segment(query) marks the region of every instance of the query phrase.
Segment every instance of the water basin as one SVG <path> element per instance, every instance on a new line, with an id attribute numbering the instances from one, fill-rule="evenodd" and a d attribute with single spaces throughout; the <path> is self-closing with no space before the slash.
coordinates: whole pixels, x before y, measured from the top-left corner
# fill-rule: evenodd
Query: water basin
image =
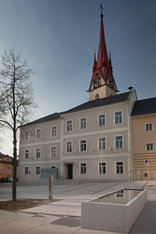
<path id="1" fill-rule="evenodd" d="M 143 191 L 142 189 L 123 189 L 121 190 L 120 190 L 116 192 L 106 195 L 103 196 L 93 200 L 94 201 L 90 201 L 93 202 L 105 203 L 118 204 L 127 204 L 129 202 Z"/>
<path id="2" fill-rule="evenodd" d="M 124 188 L 117 191 L 112 192 L 101 196 L 96 199 L 86 202 L 81 202 L 81 227 L 85 229 L 102 230 L 106 231 L 115 232 L 129 233 L 132 227 L 136 221 L 144 206 L 147 200 L 147 190 L 141 189 L 132 189 Z"/>

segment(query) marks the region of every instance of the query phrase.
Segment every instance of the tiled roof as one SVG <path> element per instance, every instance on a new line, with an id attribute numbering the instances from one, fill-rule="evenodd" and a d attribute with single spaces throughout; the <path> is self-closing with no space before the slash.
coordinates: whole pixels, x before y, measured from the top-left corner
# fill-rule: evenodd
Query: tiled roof
<path id="1" fill-rule="evenodd" d="M 36 124 L 49 121 L 60 119 L 60 114 L 58 113 L 54 113 L 52 114 L 51 114 L 42 118 L 38 119 L 24 125 L 22 126 L 27 126 L 32 124 Z"/>
<path id="2" fill-rule="evenodd" d="M 0 152 L 0 158 L 2 157 L 6 157 L 13 158 L 7 154 L 4 154 Z"/>
<path id="3" fill-rule="evenodd" d="M 99 99 L 91 101 L 89 101 L 80 105 L 69 110 L 63 113 L 67 113 L 79 111 L 83 110 L 97 107 L 111 104 L 125 101 L 128 99 L 130 92 L 126 92 L 126 93 L 119 94 L 117 95 L 111 96 L 104 98 Z"/>
<path id="4" fill-rule="evenodd" d="M 88 109 L 94 108 L 96 107 L 103 106 L 115 103 L 122 102 L 128 100 L 128 99 L 130 92 L 126 92 L 126 93 L 119 94 L 117 95 L 111 96 L 104 98 L 91 101 L 89 101 L 73 108 L 66 111 L 65 112 L 55 113 L 52 114 L 39 119 L 31 122 L 27 124 L 26 124 L 22 126 L 27 126 L 32 124 L 36 124 L 44 122 L 51 121 L 55 120 L 60 119 L 63 114 L 66 114 L 74 112 L 81 111 Z"/>
<path id="5" fill-rule="evenodd" d="M 135 116 L 149 114 L 156 113 L 156 98 L 149 98 L 151 99 L 147 99 L 136 101 L 135 103 L 132 111 L 131 116 Z"/>

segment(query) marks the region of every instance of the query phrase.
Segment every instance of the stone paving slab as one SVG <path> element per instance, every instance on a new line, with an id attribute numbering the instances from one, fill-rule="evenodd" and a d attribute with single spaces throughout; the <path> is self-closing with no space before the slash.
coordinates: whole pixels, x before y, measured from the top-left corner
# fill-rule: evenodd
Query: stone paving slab
<path id="1" fill-rule="evenodd" d="M 101 183 L 97 184 L 93 183 L 87 184 L 86 189 L 84 184 L 80 185 L 68 186 L 64 185 L 63 188 L 59 187 L 55 187 L 54 198 L 59 199 L 58 201 L 37 207 L 25 210 L 24 212 L 14 212 L 0 211 L 0 234 L 43 234 L 99 234 L 115 234 L 115 232 L 99 231 L 85 229 L 81 229 L 80 225 L 81 205 L 81 201 L 86 201 L 105 193 L 118 189 L 125 187 L 134 188 L 140 188 L 146 186 L 148 187 L 148 198 L 149 200 L 139 218 L 133 228 L 130 234 L 155 234 L 156 226 L 156 182 L 148 182 L 145 181 L 141 182 L 133 182 L 111 183 L 107 183 L 105 184 Z M 41 196 L 45 198 L 45 191 L 42 192 L 46 187 L 41 186 L 29 189 L 21 186 L 22 197 L 26 192 L 30 197 L 35 196 L 41 191 Z M 1 187 L 0 192 L 6 190 Z M 42 214 L 44 210 L 45 214 Z M 150 200 L 152 197 L 153 201 Z M 22 193 L 22 188 L 24 190 Z M 8 193 L 8 189 L 6 192 Z"/>
<path id="2" fill-rule="evenodd" d="M 131 231 L 131 234 L 137 233 L 144 234 L 155 234 L 156 232 L 156 201 L 147 201 L 147 202 L 143 210 Z"/>
<path id="3" fill-rule="evenodd" d="M 82 195 L 83 192 L 85 187 L 85 185 L 77 185 L 78 189 L 79 187 L 79 192 L 81 195 L 79 196 L 76 191 L 70 188 L 68 193 L 69 195 L 68 197 L 63 197 L 62 194 L 58 201 L 51 203 L 50 203 L 36 207 L 31 208 L 23 210 L 22 212 L 34 213 L 38 213 L 56 215 L 66 215 L 78 217 L 81 217 L 81 202 L 84 201 L 88 201 L 93 199 L 96 198 L 102 194 L 105 194 L 118 189 L 124 188 L 140 188 L 144 186 L 146 182 L 144 181 L 142 182 L 134 182 L 108 183 L 104 184 L 100 183 L 96 185 L 93 182 L 92 186 L 87 184 L 85 191 L 85 194 Z M 54 200 L 59 198 L 57 193 L 54 197 Z M 92 190 L 92 194 L 90 194 L 91 189 Z M 66 191 L 66 196 L 67 194 L 67 189 Z"/>
<path id="4" fill-rule="evenodd" d="M 39 226 L 41 225 L 33 222 L 29 222 L 25 220 L 23 221 L 13 221 L 12 223 L 12 221 L 4 225 L 5 224 L 1 224 L 0 231 L 0 233 L 11 234 L 16 234 L 26 232 Z"/>

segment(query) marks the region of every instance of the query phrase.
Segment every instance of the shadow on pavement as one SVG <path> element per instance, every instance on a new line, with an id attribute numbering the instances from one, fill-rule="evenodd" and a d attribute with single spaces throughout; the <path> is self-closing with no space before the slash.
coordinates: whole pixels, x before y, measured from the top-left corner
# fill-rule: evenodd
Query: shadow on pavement
<path id="1" fill-rule="evenodd" d="M 130 233 L 133 234 L 155 234 L 156 232 L 156 201 L 147 201 L 147 202 L 143 210 L 135 224 L 132 229 Z"/>
<path id="2" fill-rule="evenodd" d="M 58 220 L 52 222 L 51 224 L 61 225 L 71 227 L 79 227 L 80 225 L 80 219 L 78 218 L 68 217 L 65 217 L 61 218 Z"/>

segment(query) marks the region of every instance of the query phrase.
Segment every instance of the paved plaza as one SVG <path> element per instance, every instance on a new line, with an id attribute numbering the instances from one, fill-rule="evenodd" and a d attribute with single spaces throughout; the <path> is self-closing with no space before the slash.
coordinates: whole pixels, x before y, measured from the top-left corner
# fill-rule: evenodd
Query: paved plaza
<path id="1" fill-rule="evenodd" d="M 141 181 L 139 182 L 110 182 L 88 183 L 64 185 L 54 185 L 53 193 L 54 195 L 54 202 L 46 204 L 36 207 L 20 211 L 21 212 L 9 212 L 0 210 L 0 234 L 20 234 L 24 233 L 29 234 L 67 234 L 98 234 L 102 233 L 105 234 L 110 232 L 82 229 L 80 224 L 81 220 L 81 201 L 87 201 L 95 198 L 103 194 L 122 188 L 140 188 L 147 187 L 148 191 L 148 200 L 142 212 L 134 226 L 131 231 L 131 233 L 150 234 L 155 233 L 156 227 L 156 181 Z M 48 189 L 48 185 L 43 185 L 39 186 L 17 186 L 17 198 L 42 198 L 47 199 L 49 193 Z M 0 184 L 0 200 L 4 200 L 11 199 L 11 186 L 8 184 Z"/>

